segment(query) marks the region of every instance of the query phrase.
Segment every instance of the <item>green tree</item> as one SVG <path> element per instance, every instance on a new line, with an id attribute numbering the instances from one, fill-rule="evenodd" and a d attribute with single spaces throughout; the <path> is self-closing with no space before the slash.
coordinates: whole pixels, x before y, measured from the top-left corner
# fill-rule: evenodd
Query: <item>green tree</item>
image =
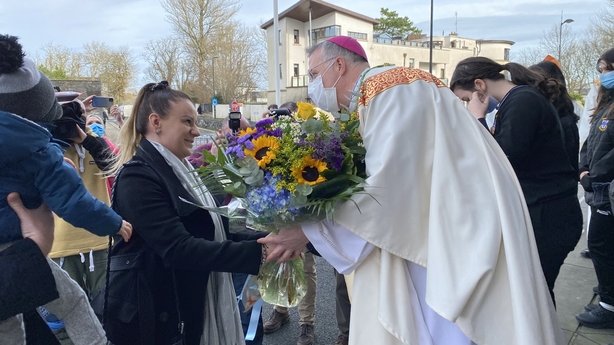
<path id="1" fill-rule="evenodd" d="M 68 77 L 66 71 L 61 69 L 53 69 L 53 70 L 49 68 L 44 65 L 39 65 L 38 67 L 39 71 L 49 78 L 49 79 L 56 80 L 63 80 L 68 79 Z"/>
<path id="2" fill-rule="evenodd" d="M 389 10 L 388 8 L 381 8 L 380 13 L 381 17 L 377 19 L 380 23 L 375 26 L 375 31 L 381 34 L 386 34 L 395 39 L 403 39 L 412 34 L 416 34 L 420 35 L 422 33 L 407 16 L 401 18 L 396 11 Z"/>
<path id="3" fill-rule="evenodd" d="M 122 47 L 114 49 L 104 43 L 98 42 L 92 42 L 85 45 L 81 54 L 83 66 L 82 74 L 86 77 L 91 78 L 97 78 L 101 81 L 104 93 L 115 98 L 115 100 L 121 102 L 125 96 L 125 91 L 130 84 L 135 73 L 135 65 L 128 47 Z"/>

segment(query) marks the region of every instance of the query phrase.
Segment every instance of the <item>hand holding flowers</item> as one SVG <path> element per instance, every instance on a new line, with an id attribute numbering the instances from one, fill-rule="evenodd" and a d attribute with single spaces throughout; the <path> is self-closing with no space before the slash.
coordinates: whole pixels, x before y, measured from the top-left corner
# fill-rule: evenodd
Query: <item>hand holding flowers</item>
<path id="1" fill-rule="evenodd" d="M 298 257 L 303 251 L 309 241 L 301 229 L 300 225 L 293 225 L 287 228 L 281 229 L 276 233 L 272 233 L 265 237 L 257 240 L 258 243 L 268 246 L 267 255 L 266 261 L 270 261 L 284 262 Z"/>
<path id="2" fill-rule="evenodd" d="M 365 151 L 358 130 L 358 117 L 350 115 L 343 121 L 335 121 L 331 115 L 307 103 L 298 102 L 298 112 L 290 116 L 281 116 L 260 120 L 254 128 L 245 128 L 235 135 L 228 135 L 226 147 L 221 147 L 216 157 L 207 151 L 202 153 L 205 164 L 197 170 L 209 191 L 229 193 L 240 201 L 252 228 L 276 233 L 258 242 L 275 246 L 268 254 L 267 263 L 261 267 L 259 278 L 260 287 L 264 301 L 278 305 L 293 306 L 299 301 L 303 292 L 304 278 L 301 258 L 285 262 L 300 255 L 307 241 L 298 223 L 306 221 L 332 220 L 335 206 L 340 201 L 350 201 L 354 194 L 363 192 Z M 226 209 L 218 211 L 230 217 L 238 216 Z"/>

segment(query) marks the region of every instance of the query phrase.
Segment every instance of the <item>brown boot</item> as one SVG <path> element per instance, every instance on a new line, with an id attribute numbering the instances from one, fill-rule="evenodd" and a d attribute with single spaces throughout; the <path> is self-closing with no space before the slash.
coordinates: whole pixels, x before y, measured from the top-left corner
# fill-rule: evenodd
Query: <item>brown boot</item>
<path id="1" fill-rule="evenodd" d="M 313 345 L 315 341 L 314 326 L 310 324 L 300 324 L 300 334 L 297 343 L 297 345 Z"/>
<path id="2" fill-rule="evenodd" d="M 288 323 L 289 319 L 289 313 L 283 313 L 279 312 L 274 309 L 268 320 L 265 321 L 263 325 L 263 332 L 266 334 L 272 333 L 280 329 L 284 324 Z"/>

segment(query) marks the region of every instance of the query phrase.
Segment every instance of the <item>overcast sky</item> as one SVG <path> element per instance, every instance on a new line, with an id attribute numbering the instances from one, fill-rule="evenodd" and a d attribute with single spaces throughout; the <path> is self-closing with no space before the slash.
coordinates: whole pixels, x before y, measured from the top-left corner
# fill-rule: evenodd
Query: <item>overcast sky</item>
<path id="1" fill-rule="evenodd" d="M 171 35 L 171 28 L 158 1 L 154 0 L 88 0 L 84 1 L 66 0 L 0 0 L 0 32 L 18 36 L 28 55 L 35 57 L 45 45 L 52 42 L 78 50 L 86 43 L 99 40 L 113 47 L 129 46 L 135 58 L 140 59 L 141 49 L 147 41 Z M 434 34 L 448 33 L 457 27 L 459 35 L 472 38 L 493 39 L 505 39 L 515 41 L 512 52 L 537 44 L 545 32 L 560 23 L 561 10 L 565 19 L 572 18 L 574 23 L 565 25 L 578 34 L 586 29 L 592 18 L 608 4 L 606 0 L 434 0 Z M 379 7 L 386 7 L 410 18 L 427 34 L 429 29 L 430 2 L 426 0 L 329 0 L 337 5 L 374 18 L 379 17 Z M 257 26 L 273 17 L 273 0 L 243 0 L 237 19 L 247 25 Z M 279 12 L 283 11 L 296 2 L 296 0 L 279 0 Z M 455 22 L 455 12 L 459 18 Z"/>

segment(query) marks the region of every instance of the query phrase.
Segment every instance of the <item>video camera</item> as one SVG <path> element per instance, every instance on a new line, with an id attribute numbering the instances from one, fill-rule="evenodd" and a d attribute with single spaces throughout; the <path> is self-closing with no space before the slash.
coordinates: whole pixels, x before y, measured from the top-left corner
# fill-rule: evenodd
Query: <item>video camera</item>
<path id="1" fill-rule="evenodd" d="M 280 108 L 276 109 L 273 109 L 269 111 L 269 116 L 272 117 L 287 116 L 291 115 L 291 113 L 289 109 L 285 108 Z"/>
<path id="2" fill-rule="evenodd" d="M 79 136 L 76 126 L 78 126 L 85 131 L 85 121 L 83 118 L 83 111 L 80 103 L 74 101 L 62 104 L 63 113 L 62 117 L 52 122 L 51 134 L 56 139 L 71 143 L 72 139 Z"/>

